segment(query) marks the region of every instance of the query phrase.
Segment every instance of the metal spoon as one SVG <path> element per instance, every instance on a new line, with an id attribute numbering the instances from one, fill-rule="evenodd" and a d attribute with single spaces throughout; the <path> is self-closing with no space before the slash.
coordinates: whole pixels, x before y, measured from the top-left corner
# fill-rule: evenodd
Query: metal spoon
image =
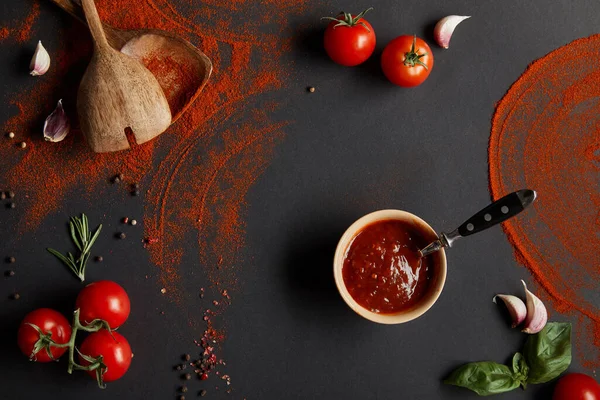
<path id="1" fill-rule="evenodd" d="M 485 230 L 506 220 L 518 214 L 535 201 L 537 194 L 534 190 L 524 189 L 509 194 L 489 205 L 474 215 L 466 221 L 459 227 L 450 233 L 441 232 L 438 239 L 419 251 L 422 258 L 441 249 L 447 247 L 451 247 L 456 240 Z"/>

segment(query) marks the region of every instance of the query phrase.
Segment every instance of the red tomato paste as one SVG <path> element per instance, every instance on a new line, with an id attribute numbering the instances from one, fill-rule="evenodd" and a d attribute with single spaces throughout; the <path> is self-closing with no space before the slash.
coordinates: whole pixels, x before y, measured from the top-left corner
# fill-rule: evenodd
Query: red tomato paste
<path id="1" fill-rule="evenodd" d="M 397 220 L 381 220 L 367 226 L 357 234 L 348 247 L 344 260 L 342 272 L 345 285 L 353 299 L 363 307 L 373 312 L 385 314 L 390 313 L 396 313 L 408 309 L 415 305 L 427 291 L 433 269 L 433 257 L 420 258 L 418 250 L 429 244 L 428 235 L 418 226 L 409 222 Z"/>

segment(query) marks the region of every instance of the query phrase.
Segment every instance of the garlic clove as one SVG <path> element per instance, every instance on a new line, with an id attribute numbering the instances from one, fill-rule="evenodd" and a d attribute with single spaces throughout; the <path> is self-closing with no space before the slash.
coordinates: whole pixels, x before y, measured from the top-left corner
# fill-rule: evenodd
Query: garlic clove
<path id="1" fill-rule="evenodd" d="M 512 328 L 514 328 L 521 324 L 525 320 L 527 313 L 527 309 L 525 303 L 519 298 L 515 296 L 509 295 L 498 294 L 493 298 L 493 302 L 497 304 L 496 298 L 500 298 L 504 303 L 507 308 L 512 319 Z"/>
<path id="2" fill-rule="evenodd" d="M 438 45 L 444 49 L 448 49 L 451 37 L 455 29 L 458 24 L 466 19 L 470 18 L 470 16 L 465 16 L 451 15 L 441 19 L 436 25 L 434 29 L 434 38 Z"/>
<path id="3" fill-rule="evenodd" d="M 49 69 L 51 63 L 49 54 L 43 46 L 40 40 L 30 63 L 30 74 L 33 76 L 40 76 L 45 74 Z"/>
<path id="4" fill-rule="evenodd" d="M 547 309 L 540 299 L 527 289 L 526 283 L 522 280 L 526 295 L 526 300 L 527 314 L 522 332 L 532 334 L 538 333 L 543 329 L 547 322 L 548 315 L 547 314 Z"/>
<path id="5" fill-rule="evenodd" d="M 46 141 L 55 142 L 60 142 L 66 137 L 70 130 L 70 122 L 64 110 L 62 100 L 59 100 L 56 108 L 47 118 L 45 122 L 43 130 L 44 138 Z"/>

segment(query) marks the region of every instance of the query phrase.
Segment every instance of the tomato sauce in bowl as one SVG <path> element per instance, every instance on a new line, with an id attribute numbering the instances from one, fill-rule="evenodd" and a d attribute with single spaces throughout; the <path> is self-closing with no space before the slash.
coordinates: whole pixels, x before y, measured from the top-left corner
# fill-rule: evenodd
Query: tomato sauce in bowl
<path id="1" fill-rule="evenodd" d="M 364 216 L 349 227 L 339 241 L 334 258 L 334 278 L 340 294 L 349 307 L 365 318 L 375 322 L 386 324 L 396 324 L 410 321 L 424 314 L 438 299 L 443 289 L 447 272 L 446 256 L 443 249 L 424 258 L 420 258 L 419 250 L 438 238 L 437 234 L 425 221 L 410 213 L 399 210 L 380 210 Z"/>
<path id="2" fill-rule="evenodd" d="M 342 271 L 344 282 L 350 294 L 358 304 L 373 312 L 380 313 L 395 313 L 412 307 L 420 300 L 427 291 L 433 269 L 431 257 L 420 258 L 418 251 L 429 243 L 420 229 L 413 224 L 400 220 L 381 220 L 368 225 L 355 236 L 347 250 Z"/>

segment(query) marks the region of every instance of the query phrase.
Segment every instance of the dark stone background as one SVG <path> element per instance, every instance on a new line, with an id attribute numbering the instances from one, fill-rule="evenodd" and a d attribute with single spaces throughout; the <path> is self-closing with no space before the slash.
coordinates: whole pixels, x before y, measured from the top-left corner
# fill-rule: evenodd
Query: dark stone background
<path id="1" fill-rule="evenodd" d="M 187 398 L 195 398 L 199 389 L 208 388 L 210 398 L 288 399 L 476 399 L 473 393 L 441 384 L 442 377 L 462 362 L 481 360 L 508 361 L 526 337 L 510 328 L 491 298 L 498 292 L 521 292 L 519 279 L 532 280 L 526 269 L 514 262 L 512 249 L 499 227 L 458 243 L 448 254 L 449 271 L 445 289 L 437 304 L 420 319 L 405 325 L 381 326 L 363 320 L 346 307 L 336 291 L 332 278 L 331 263 L 336 242 L 347 226 L 365 213 L 384 208 L 400 208 L 421 216 L 437 230 L 451 229 L 489 202 L 487 152 L 490 123 L 495 104 L 531 62 L 571 40 L 597 33 L 600 4 L 596 0 L 514 1 L 411 1 L 383 0 L 373 4 L 365 1 L 315 2 L 302 17 L 292 19 L 289 31 L 299 34 L 288 60 L 294 63 L 287 89 L 267 95 L 287 103 L 274 117 L 292 121 L 269 167 L 248 194 L 246 247 L 242 251 L 246 262 L 237 269 L 241 285 L 225 317 L 227 336 L 222 351 L 235 392 L 228 395 L 213 388 L 224 383 L 213 378 L 205 384 L 193 379 Z M 45 305 L 69 313 L 80 285 L 45 254 L 44 247 L 66 237 L 63 225 L 72 210 L 86 211 L 92 221 L 103 222 L 108 232 L 118 229 L 116 221 L 123 215 L 141 215 L 141 202 L 117 202 L 109 197 L 99 199 L 91 211 L 73 192 L 63 212 L 46 219 L 37 232 L 15 237 L 11 212 L 0 210 L 0 254 L 17 256 L 16 277 L 0 280 L 0 398 L 13 399 L 165 399 L 174 398 L 180 382 L 173 368 L 182 353 L 196 351 L 191 341 L 200 336 L 202 328 L 189 326 L 185 314 L 160 294 L 156 282 L 143 279 L 152 270 L 146 252 L 105 235 L 96 245 L 99 253 L 110 253 L 113 262 L 89 269 L 88 280 L 116 279 L 127 288 L 133 303 L 133 313 L 121 331 L 134 347 L 135 357 L 128 375 L 101 392 L 83 373 L 68 377 L 64 360 L 58 365 L 35 365 L 19 354 L 15 344 L 16 327 L 26 312 Z M 377 9 L 367 16 L 378 34 L 377 52 L 365 65 L 350 69 L 330 63 L 320 48 L 323 25 L 318 18 L 340 10 L 357 11 L 372 5 Z M 431 42 L 436 62 L 430 78 L 419 88 L 405 91 L 386 82 L 379 69 L 379 54 L 387 42 L 397 35 L 416 33 Z M 23 72 L 37 40 L 24 45 L 1 43 L 0 86 L 5 101 L 31 80 Z M 433 45 L 432 27 L 438 19 L 448 14 L 473 15 L 458 28 L 448 51 Z M 69 19 L 52 4 L 42 4 L 36 35 L 56 47 L 61 39 L 51 34 Z M 192 293 L 209 284 L 196 260 L 194 236 L 181 268 L 193 269 L 185 287 Z M 497 399 L 549 399 L 551 384 L 499 395 Z M 0 21 L 9 21 L 24 15 L 26 2 L 4 0 L 0 6 Z M 15 111 L 7 106 L 0 108 L 0 122 L 9 118 Z M 11 302 L 7 296 L 18 289 L 23 299 Z M 575 357 L 571 369 L 584 371 Z M 316 86 L 316 94 L 305 93 L 308 85 Z M 551 311 L 555 319 L 572 320 Z M 189 309 L 201 308 L 199 299 Z M 10 167 L 0 159 L 1 169 Z"/>

